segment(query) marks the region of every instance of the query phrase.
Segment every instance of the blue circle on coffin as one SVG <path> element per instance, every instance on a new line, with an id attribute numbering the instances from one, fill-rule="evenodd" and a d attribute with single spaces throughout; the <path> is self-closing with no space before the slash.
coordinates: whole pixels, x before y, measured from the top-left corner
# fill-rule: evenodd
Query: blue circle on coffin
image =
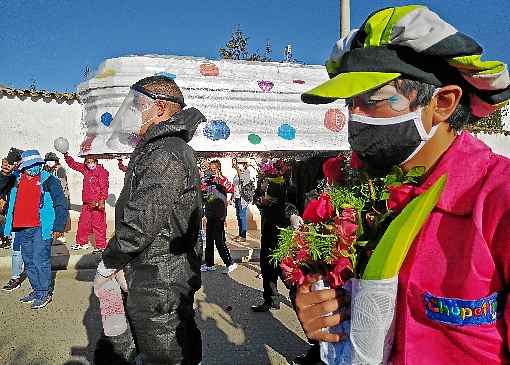
<path id="1" fill-rule="evenodd" d="M 166 72 L 158 72 L 154 74 L 157 76 L 164 76 L 170 79 L 174 80 L 176 79 L 176 75 L 172 73 Z"/>
<path id="2" fill-rule="evenodd" d="M 211 140 L 215 141 L 223 139 L 226 140 L 230 135 L 230 130 L 228 126 L 226 121 L 222 120 L 212 120 L 207 123 L 204 128 L 203 131 L 204 136 Z"/>
<path id="3" fill-rule="evenodd" d="M 107 127 L 109 127 L 113 119 L 112 115 L 108 112 L 106 112 L 101 115 L 101 123 Z"/>
<path id="4" fill-rule="evenodd" d="M 286 124 L 279 125 L 281 126 L 278 129 L 278 136 L 286 140 L 293 140 L 295 137 L 296 133 L 296 129 L 292 126 L 289 124 L 284 123 Z"/>

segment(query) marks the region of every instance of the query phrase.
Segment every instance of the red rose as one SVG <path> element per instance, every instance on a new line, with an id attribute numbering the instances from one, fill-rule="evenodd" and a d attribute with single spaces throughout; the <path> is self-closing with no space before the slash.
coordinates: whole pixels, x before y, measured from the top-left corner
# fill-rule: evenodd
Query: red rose
<path id="1" fill-rule="evenodd" d="M 305 208 L 305 209 L 303 213 L 303 220 L 314 223 L 318 223 L 320 221 L 320 217 L 317 214 L 317 208 L 319 204 L 319 200 L 313 199 L 308 204 Z"/>
<path id="2" fill-rule="evenodd" d="M 280 266 L 282 270 L 285 274 L 286 276 L 292 272 L 297 266 L 292 257 L 287 256 L 281 261 Z"/>
<path id="3" fill-rule="evenodd" d="M 305 277 L 304 273 L 301 269 L 297 268 L 294 270 L 293 271 L 288 279 L 290 281 L 294 284 L 297 285 L 301 285 L 304 283 Z"/>
<path id="4" fill-rule="evenodd" d="M 329 271 L 327 276 L 331 287 L 336 288 L 340 287 L 348 280 L 353 277 L 353 270 L 352 263 L 350 259 L 346 257 L 341 257 L 341 258 L 334 260 L 331 265 L 334 267 Z"/>
<path id="5" fill-rule="evenodd" d="M 357 238 L 357 232 L 358 228 L 357 219 L 357 213 L 355 209 L 351 208 L 347 208 L 342 210 L 342 215 L 335 217 L 335 232 L 340 240 L 337 242 L 338 248 L 340 251 L 349 249 Z"/>
<path id="6" fill-rule="evenodd" d="M 326 177 L 328 184 L 333 185 L 340 185 L 344 182 L 345 178 L 344 174 L 342 170 L 344 159 L 340 157 L 333 157 L 326 160 L 323 164 L 322 169 L 325 177 Z"/>
<path id="7" fill-rule="evenodd" d="M 352 208 L 344 208 L 343 210 L 342 208 L 341 218 L 349 221 L 355 223 L 357 222 L 357 213 L 356 209 Z"/>
<path id="8" fill-rule="evenodd" d="M 351 168 L 356 169 L 361 169 L 365 167 L 365 164 L 361 160 L 357 154 L 353 151 L 351 155 Z"/>
<path id="9" fill-rule="evenodd" d="M 404 184 L 400 185 L 393 185 L 388 187 L 389 197 L 387 201 L 387 205 L 388 209 L 399 213 L 416 194 L 414 185 Z"/>
<path id="10" fill-rule="evenodd" d="M 327 193 L 323 193 L 319 198 L 319 203 L 317 207 L 317 214 L 321 219 L 322 221 L 326 221 L 334 216 L 335 212 L 335 210 L 332 204 L 329 196 Z"/>
<path id="11" fill-rule="evenodd" d="M 287 281 L 295 285 L 299 285 L 303 284 L 305 277 L 304 272 L 300 269 L 295 261 L 290 257 L 286 257 L 281 261 L 280 266 L 284 274 L 286 281 Z"/>

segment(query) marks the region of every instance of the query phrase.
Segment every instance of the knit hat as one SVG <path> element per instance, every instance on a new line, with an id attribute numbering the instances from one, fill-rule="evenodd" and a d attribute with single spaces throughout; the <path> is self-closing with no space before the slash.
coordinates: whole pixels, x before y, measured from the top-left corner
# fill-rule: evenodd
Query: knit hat
<path id="1" fill-rule="evenodd" d="M 23 152 L 22 151 L 21 158 L 22 158 L 21 162 L 20 169 L 25 169 L 37 164 L 44 164 L 44 161 L 41 156 L 38 150 L 27 150 Z"/>
<path id="2" fill-rule="evenodd" d="M 59 159 L 57 155 L 53 152 L 48 152 L 45 156 L 44 160 L 47 161 L 54 161 L 58 163 L 59 163 Z"/>
<path id="3" fill-rule="evenodd" d="M 510 98 L 510 80 L 506 63 L 498 61 L 481 61 L 482 47 L 470 37 L 459 32 L 452 26 L 426 7 L 419 4 L 381 9 L 371 14 L 360 28 L 351 31 L 347 36 L 336 42 L 331 55 L 326 64 L 330 80 L 302 94 L 301 98 L 305 103 L 316 104 L 328 103 L 338 99 L 349 98 L 377 88 L 401 76 L 406 78 L 425 82 L 439 87 L 450 84 L 460 85 L 470 98 L 471 111 L 475 116 L 484 117 L 500 107 Z"/>
<path id="4" fill-rule="evenodd" d="M 21 160 L 21 154 L 23 151 L 13 147 L 11 147 L 6 158 L 6 159 L 11 165 Z"/>

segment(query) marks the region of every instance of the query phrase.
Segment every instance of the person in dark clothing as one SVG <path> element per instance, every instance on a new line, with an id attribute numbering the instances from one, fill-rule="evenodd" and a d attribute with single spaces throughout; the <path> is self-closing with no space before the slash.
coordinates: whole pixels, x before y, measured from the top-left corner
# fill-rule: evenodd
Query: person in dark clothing
<path id="1" fill-rule="evenodd" d="M 237 268 L 237 264 L 233 262 L 230 252 L 226 244 L 225 231 L 225 221 L 227 213 L 227 193 L 233 193 L 233 185 L 221 172 L 221 164 L 219 160 L 214 160 L 210 162 L 211 174 L 206 175 L 203 180 L 202 185 L 205 195 L 205 215 L 207 219 L 206 230 L 205 264 L 201 266 L 201 271 L 205 272 L 214 270 L 214 247 L 215 245 L 226 267 L 225 273 L 230 273 Z"/>
<path id="2" fill-rule="evenodd" d="M 199 175 L 193 149 L 187 144 L 193 136 L 199 124 L 206 119 L 196 108 L 182 109 L 185 105 L 181 91 L 172 78 L 157 75 L 145 78 L 134 84 L 113 120 L 111 127 L 115 130 L 110 142 L 135 145 L 125 177 L 125 183 L 116 205 L 115 232 L 102 256 L 102 261 L 98 267 L 98 274 L 110 278 L 117 270 L 124 269 L 128 287 L 126 313 L 129 320 L 129 331 L 134 341 L 135 351 L 128 352 L 132 347 L 126 345 L 121 349 L 116 349 L 126 360 L 144 364 L 174 364 L 195 365 L 201 362 L 201 334 L 195 322 L 195 312 L 193 306 L 195 292 L 201 287 L 200 269 L 202 250 L 198 237 L 202 215 L 202 206 Z M 95 364 L 105 363 L 105 359 L 95 358 Z M 115 343 L 116 337 L 108 339 Z"/>
<path id="3" fill-rule="evenodd" d="M 266 312 L 272 309 L 280 309 L 280 301 L 277 286 L 278 277 L 283 278 L 281 270 L 270 261 L 270 256 L 272 252 L 278 245 L 278 241 L 279 227 L 283 228 L 290 224 L 289 220 L 286 214 L 286 205 L 287 183 L 283 176 L 275 177 L 262 176 L 256 189 L 254 199 L 255 205 L 259 208 L 261 217 L 261 240 L 260 263 L 263 282 L 263 302 L 250 308 L 255 312 Z"/>

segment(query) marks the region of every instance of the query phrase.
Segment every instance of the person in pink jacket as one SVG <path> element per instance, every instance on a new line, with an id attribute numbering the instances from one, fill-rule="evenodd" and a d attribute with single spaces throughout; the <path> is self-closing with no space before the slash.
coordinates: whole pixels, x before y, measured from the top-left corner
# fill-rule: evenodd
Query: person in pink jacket
<path id="1" fill-rule="evenodd" d="M 98 160 L 90 157 L 86 157 L 84 163 L 76 162 L 67 152 L 64 156 L 66 162 L 70 168 L 83 174 L 84 178 L 83 180 L 82 197 L 83 204 L 79 220 L 75 244 L 71 246 L 71 249 L 85 249 L 89 247 L 88 240 L 89 233 L 94 233 L 96 245 L 94 252 L 99 253 L 105 249 L 107 244 L 106 237 L 107 226 L 106 222 L 105 203 L 108 196 L 109 180 L 109 173 L 102 165 L 98 164 Z"/>
<path id="2" fill-rule="evenodd" d="M 398 275 L 398 290 L 394 321 L 395 335 L 389 358 L 384 364 L 400 365 L 445 364 L 479 365 L 484 364 L 510 364 L 510 159 L 496 154 L 488 146 L 464 129 L 466 125 L 490 115 L 510 99 L 510 80 L 507 65 L 502 62 L 481 60 L 482 49 L 474 40 L 458 31 L 424 6 L 412 5 L 403 7 L 386 8 L 371 14 L 360 30 L 353 30 L 346 39 L 337 42 L 331 59 L 326 62 L 331 80 L 302 95 L 302 100 L 309 103 L 322 103 L 345 98 L 349 110 L 348 137 L 352 149 L 372 172 L 383 176 L 397 164 L 406 172 L 419 165 L 426 169 L 424 180 L 407 198 L 423 193 L 443 175 L 447 174 L 447 182 L 438 203 L 412 244 Z M 314 278 L 309 278 L 297 288 L 296 309 L 306 335 L 311 340 L 336 342 L 350 333 L 338 333 L 322 330 L 339 324 L 348 316 L 350 298 L 341 289 L 312 290 Z"/>

